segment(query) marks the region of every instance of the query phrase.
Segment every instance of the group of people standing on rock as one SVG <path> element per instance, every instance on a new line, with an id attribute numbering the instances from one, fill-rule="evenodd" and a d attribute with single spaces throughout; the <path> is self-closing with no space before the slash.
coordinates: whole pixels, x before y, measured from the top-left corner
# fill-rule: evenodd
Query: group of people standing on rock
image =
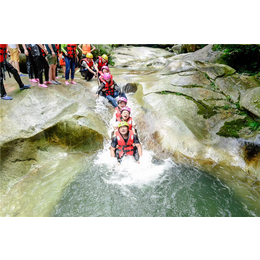
<path id="1" fill-rule="evenodd" d="M 125 94 L 113 79 L 108 66 L 108 57 L 105 53 L 94 61 L 92 52 L 96 49 L 92 44 L 84 44 L 80 45 L 74 44 L 22 44 L 26 58 L 26 64 L 29 80 L 34 83 L 38 83 L 38 87 L 48 88 L 47 84 L 52 84 L 56 85 L 61 84 L 57 79 L 57 63 L 59 63 L 65 75 L 65 85 L 74 84 L 78 84 L 74 81 L 75 69 L 78 63 L 79 48 L 82 52 L 82 58 L 79 64 L 81 74 L 88 82 L 95 76 L 98 82 L 98 87 L 95 97 L 102 96 L 109 100 L 115 108 L 115 113 L 113 117 L 114 136 L 111 145 L 111 157 L 117 157 L 119 164 L 124 156 L 134 156 L 137 162 L 142 155 L 142 149 L 135 128 L 136 126 L 131 116 L 131 109 L 127 106 L 127 98 Z M 5 78 L 5 70 L 12 74 L 20 87 L 20 90 L 29 89 L 31 85 L 24 85 L 20 77 L 18 70 L 7 61 L 7 54 L 10 54 L 10 47 L 6 44 L 0 44 L 0 73 L 1 99 L 6 100 L 12 100 L 12 97 L 8 96 L 5 90 L 3 81 Z M 16 44 L 18 51 L 18 63 L 19 61 L 19 45 Z M 44 72 L 45 81 L 43 81 L 43 74 Z M 119 96 L 118 102 L 115 98 Z M 69 82 L 69 77 L 72 80 Z"/>

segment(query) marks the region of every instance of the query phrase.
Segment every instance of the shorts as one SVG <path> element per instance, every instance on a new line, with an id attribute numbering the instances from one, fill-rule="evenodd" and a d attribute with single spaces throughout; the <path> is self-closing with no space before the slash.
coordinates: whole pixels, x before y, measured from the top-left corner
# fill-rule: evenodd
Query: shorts
<path id="1" fill-rule="evenodd" d="M 47 57 L 47 58 L 49 65 L 56 65 L 57 63 L 57 57 L 56 56 L 54 57 L 50 54 L 48 52 Z"/>
<path id="2" fill-rule="evenodd" d="M 11 56 L 11 60 L 14 61 L 18 61 L 19 63 L 19 52 L 17 48 L 13 49 L 9 47 L 9 49 L 8 47 Z"/>

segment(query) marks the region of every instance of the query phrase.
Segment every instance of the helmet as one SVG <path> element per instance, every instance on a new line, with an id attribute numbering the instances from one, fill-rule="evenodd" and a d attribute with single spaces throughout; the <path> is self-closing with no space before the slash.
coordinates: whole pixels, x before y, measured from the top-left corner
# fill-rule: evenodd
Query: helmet
<path id="1" fill-rule="evenodd" d="M 127 111 L 128 111 L 130 115 L 131 113 L 131 109 L 128 107 L 124 107 L 121 109 L 121 113 L 126 110 Z"/>
<path id="2" fill-rule="evenodd" d="M 110 73 L 104 73 L 103 75 L 103 79 L 106 80 L 112 79 L 111 78 L 111 77 Z"/>
<path id="3" fill-rule="evenodd" d="M 103 54 L 102 57 L 103 58 L 108 61 L 108 56 L 105 54 Z"/>
<path id="4" fill-rule="evenodd" d="M 109 70 L 109 67 L 108 66 L 104 66 L 100 69 L 102 70 L 105 69 Z"/>
<path id="5" fill-rule="evenodd" d="M 87 58 L 91 58 L 92 60 L 93 56 L 91 53 L 87 53 L 86 56 Z"/>
<path id="6" fill-rule="evenodd" d="M 121 102 L 125 102 L 127 105 L 127 99 L 123 97 L 120 97 L 117 102 L 119 104 Z"/>
<path id="7" fill-rule="evenodd" d="M 123 121 L 118 124 L 118 128 L 123 127 L 121 126 L 125 126 L 129 127 L 128 123 L 124 121 Z"/>

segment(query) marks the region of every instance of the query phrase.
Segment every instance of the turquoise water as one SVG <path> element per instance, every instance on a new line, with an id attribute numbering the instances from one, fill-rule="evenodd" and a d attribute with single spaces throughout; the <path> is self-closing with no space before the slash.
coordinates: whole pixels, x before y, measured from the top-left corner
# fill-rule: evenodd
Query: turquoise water
<path id="1" fill-rule="evenodd" d="M 149 172 L 143 171 L 143 168 L 138 172 L 137 168 L 126 171 L 116 172 L 111 165 L 104 163 L 98 163 L 94 160 L 89 160 L 86 164 L 86 170 L 77 176 L 66 189 L 51 215 L 55 217 L 74 217 L 78 216 L 85 217 L 192 217 L 231 217 L 259 216 L 259 213 L 249 210 L 247 206 L 235 195 L 234 191 L 217 179 L 199 170 L 176 164 L 170 160 L 158 161 L 150 158 L 150 166 L 144 161 L 144 166 Z"/>

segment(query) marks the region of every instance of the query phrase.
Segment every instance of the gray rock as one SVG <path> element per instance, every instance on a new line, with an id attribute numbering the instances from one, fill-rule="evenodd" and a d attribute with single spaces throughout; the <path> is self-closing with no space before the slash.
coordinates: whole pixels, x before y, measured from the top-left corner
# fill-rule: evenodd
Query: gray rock
<path id="1" fill-rule="evenodd" d="M 240 104 L 242 106 L 249 111 L 259 117 L 260 117 L 260 87 L 256 87 L 258 88 L 249 89 L 246 91 L 241 95 Z"/>

